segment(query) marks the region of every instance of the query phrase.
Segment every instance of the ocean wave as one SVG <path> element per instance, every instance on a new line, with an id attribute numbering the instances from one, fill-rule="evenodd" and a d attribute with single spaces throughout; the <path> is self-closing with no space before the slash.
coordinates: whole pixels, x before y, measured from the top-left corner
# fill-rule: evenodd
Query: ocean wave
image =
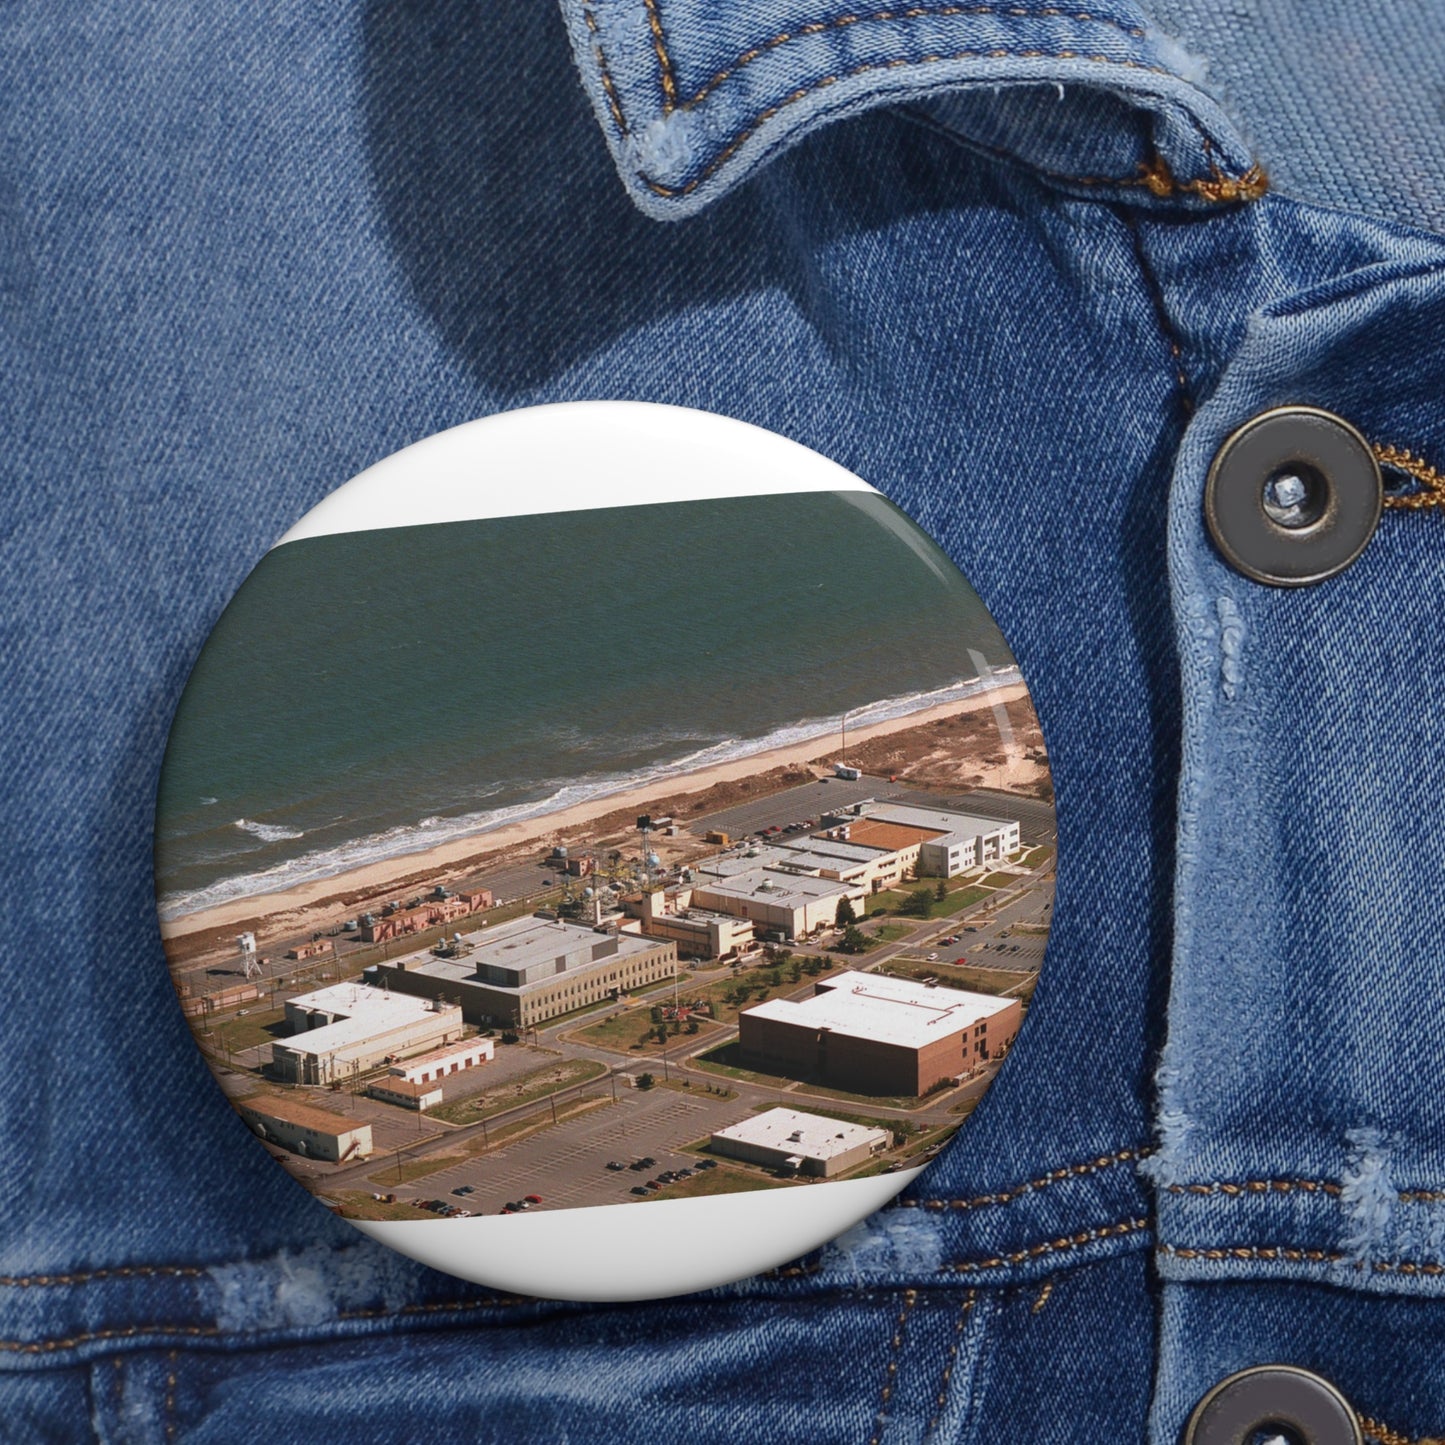
<path id="1" fill-rule="evenodd" d="M 234 826 L 242 831 L 249 833 L 265 842 L 287 841 L 300 839 L 305 836 L 304 831 L 294 829 L 279 825 L 270 825 L 243 818 L 234 821 Z"/>
<path id="2" fill-rule="evenodd" d="M 218 798 L 211 796 L 202 796 L 199 800 L 200 806 L 211 806 L 215 805 L 219 802 Z"/>
<path id="3" fill-rule="evenodd" d="M 548 779 L 536 785 L 537 796 L 510 805 L 448 817 L 431 814 L 414 824 L 397 825 L 332 847 L 316 849 L 263 869 L 222 879 L 205 887 L 161 897 L 160 914 L 165 922 L 223 904 L 323 880 L 377 862 L 401 858 L 467 837 L 481 838 L 504 827 L 639 788 L 665 784 L 685 774 L 817 739 L 840 735 L 845 714 L 802 719 L 753 738 L 726 738 L 674 758 L 629 771 L 591 775 L 574 780 Z M 848 710 L 846 719 L 849 730 L 888 721 L 1015 684 L 1022 679 L 1016 666 L 989 670 L 985 676 L 965 678 L 941 688 L 882 699 Z M 241 819 L 235 825 L 270 840 L 302 838 L 303 833 Z"/>

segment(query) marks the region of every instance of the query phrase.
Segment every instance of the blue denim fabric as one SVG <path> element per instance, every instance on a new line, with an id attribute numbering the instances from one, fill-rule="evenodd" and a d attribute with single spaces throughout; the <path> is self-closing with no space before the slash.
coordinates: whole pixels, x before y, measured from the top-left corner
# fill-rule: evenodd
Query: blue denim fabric
<path id="1" fill-rule="evenodd" d="M 503 1440 L 1149 1441 L 1171 1445 L 1193 1401 L 1226 1370 L 1276 1357 L 1324 1371 L 1392 1441 L 1445 1428 L 1440 1289 L 1441 842 L 1438 781 L 1440 518 L 1394 509 L 1353 569 L 1321 587 L 1280 594 L 1243 581 L 1211 552 L 1199 517 L 1201 479 L 1222 436 L 1262 407 L 1292 400 L 1338 409 L 1372 440 L 1445 467 L 1438 366 L 1445 243 L 1429 232 L 1274 195 L 1195 61 L 1139 11 L 953 5 L 855 21 L 841 4 L 703 7 L 681 0 L 517 10 L 454 1 L 235 9 L 98 2 L 70 8 L 15 2 L 0 15 L 0 350 L 4 489 L 5 1059 L 0 1118 L 0 1439 Z M 1020 1042 L 980 1109 L 912 1195 L 798 1266 L 693 1299 L 611 1308 L 505 1300 L 395 1258 L 326 1214 L 257 1149 L 199 1062 L 166 980 L 151 898 L 150 811 L 167 724 L 186 673 L 225 601 L 278 534 L 340 481 L 419 436 L 513 405 L 615 396 L 703 407 L 776 429 L 829 455 L 887 492 L 947 546 L 1001 624 L 1030 683 L 1050 748 L 1060 820 L 1060 880 L 1044 978 Z"/>

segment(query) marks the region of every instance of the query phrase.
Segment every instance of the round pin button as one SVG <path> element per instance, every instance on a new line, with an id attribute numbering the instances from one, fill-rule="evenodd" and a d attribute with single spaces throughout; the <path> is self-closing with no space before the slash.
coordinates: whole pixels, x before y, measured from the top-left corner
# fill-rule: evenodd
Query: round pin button
<path id="1" fill-rule="evenodd" d="M 1199 1401 L 1185 1428 L 1182 1445 L 1248 1445 L 1267 1436 L 1281 1438 L 1290 1445 L 1364 1445 L 1357 1416 L 1336 1387 L 1310 1371 L 1282 1364 L 1249 1368 L 1226 1377 Z"/>
<path id="2" fill-rule="evenodd" d="M 1331 413 L 1311 407 L 1287 406 L 1260 413 L 1233 433 L 1216 454 L 1205 485 L 1205 516 L 1214 542 L 1232 566 L 1255 581 L 1278 586 L 1300 586 L 1322 581 L 1344 570 L 1360 556 L 1378 525 L 1383 499 L 1380 470 L 1367 442 L 1351 425 Z"/>
<path id="3" fill-rule="evenodd" d="M 1048 758 L 1019 667 L 978 595 L 935 543 L 881 494 L 823 457 L 774 434 L 706 413 L 636 403 L 586 403 L 515 411 L 441 434 L 381 462 L 325 499 L 264 556 L 218 623 L 180 700 L 156 807 L 156 873 L 166 955 L 185 1015 L 222 1089 L 266 1150 L 320 1201 L 376 1239 L 442 1270 L 508 1290 L 562 1298 L 625 1299 L 691 1292 L 781 1264 L 827 1241 L 885 1203 L 938 1155 L 1008 1058 L 1038 978 L 1052 905 L 1055 835 Z"/>

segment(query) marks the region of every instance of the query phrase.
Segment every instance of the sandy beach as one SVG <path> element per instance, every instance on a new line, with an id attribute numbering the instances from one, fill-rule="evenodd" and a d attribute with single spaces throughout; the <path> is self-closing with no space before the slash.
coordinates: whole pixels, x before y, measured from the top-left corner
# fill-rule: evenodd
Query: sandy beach
<path id="1" fill-rule="evenodd" d="M 247 897 L 162 923 L 163 938 L 178 941 L 199 933 L 249 928 L 273 937 L 320 925 L 320 919 L 373 897 L 380 899 L 424 876 L 431 881 L 448 881 L 526 849 L 549 845 L 580 828 L 619 815 L 650 811 L 686 812 L 684 800 L 703 793 L 726 794 L 726 786 L 776 773 L 778 786 L 787 786 L 789 772 L 800 782 L 809 771 L 829 770 L 838 753 L 838 740 L 829 735 L 720 764 L 534 818 L 270 894 Z M 1017 683 L 957 702 L 929 708 L 848 732 L 848 761 L 872 772 L 896 772 L 921 782 L 1034 790 L 1040 777 L 1047 778 L 1037 726 L 1024 684 Z M 1004 745 L 988 713 L 1006 707 L 1014 735 L 1013 745 Z M 962 754 L 948 744 L 966 739 L 971 744 Z M 709 811 L 728 804 L 724 800 L 708 799 Z M 907 734 L 911 745 L 894 747 Z M 936 737 L 928 729 L 945 729 Z"/>

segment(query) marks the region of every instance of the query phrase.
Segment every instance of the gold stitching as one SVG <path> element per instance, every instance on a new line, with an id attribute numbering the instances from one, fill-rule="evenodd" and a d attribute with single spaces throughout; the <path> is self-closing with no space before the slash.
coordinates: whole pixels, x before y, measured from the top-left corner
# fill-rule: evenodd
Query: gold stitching
<path id="1" fill-rule="evenodd" d="M 656 0 L 644 0 L 653 41 L 653 47 L 659 62 L 662 88 L 664 93 L 663 114 L 670 113 L 676 106 L 676 90 L 673 64 L 665 40 Z"/>
<path id="2" fill-rule="evenodd" d="M 1031 1315 L 1037 1315 L 1045 1308 L 1051 1297 L 1055 1287 L 1055 1280 L 1049 1277 L 1032 1306 L 1030 1311 Z"/>
<path id="3" fill-rule="evenodd" d="M 584 5 L 582 13 L 592 39 L 592 46 L 599 68 L 600 78 L 607 97 L 611 113 L 620 133 L 625 136 L 627 129 L 619 99 L 600 41 L 597 23 L 590 5 Z"/>
<path id="4" fill-rule="evenodd" d="M 936 1408 L 924 1432 L 925 1439 L 932 1436 L 946 1404 L 948 1390 L 956 1363 L 964 1327 L 976 1303 L 977 1289 L 969 1289 L 958 1315 L 936 1395 Z"/>
<path id="5" fill-rule="evenodd" d="M 898 1202 L 899 1207 L 921 1208 L 936 1211 L 946 1210 L 961 1211 L 975 1208 L 1008 1204 L 1027 1194 L 1070 1178 L 1089 1175 L 1122 1163 L 1145 1159 L 1157 1151 L 1152 1148 L 1133 1148 L 1124 1150 L 1060 1168 L 1018 1186 L 968 1199 L 903 1199 Z"/>
<path id="6" fill-rule="evenodd" d="M 187 1266 L 150 1265 L 107 1268 L 92 1271 L 53 1275 L 45 1274 L 26 1276 L 0 1276 L 0 1286 L 9 1286 L 22 1288 L 79 1284 L 107 1278 L 168 1276 L 181 1277 L 198 1277 L 208 1272 L 203 1268 Z"/>
<path id="7" fill-rule="evenodd" d="M 652 192 L 664 198 L 678 198 L 688 195 L 720 169 L 752 135 L 787 106 L 807 97 L 815 90 L 834 84 L 841 77 L 831 75 L 798 90 L 757 114 L 717 155 L 700 174 L 690 181 L 675 187 L 658 182 L 639 172 L 638 179 Z M 1074 51 L 1047 52 L 1031 50 L 1023 52 L 965 50 L 949 55 L 932 55 L 916 60 L 903 59 L 884 62 L 868 62 L 852 68 L 843 74 L 849 78 L 876 70 L 919 66 L 946 61 L 1015 55 L 1036 58 L 1077 59 Z M 1111 60 L 1102 62 L 1111 66 L 1134 69 L 1162 75 L 1171 74 L 1166 69 L 1127 60 Z"/>
<path id="8" fill-rule="evenodd" d="M 1381 1445 L 1441 1445 L 1438 1437 L 1422 1437 L 1416 1440 L 1392 1429 L 1387 1425 L 1364 1414 L 1356 1414 L 1363 1433 Z"/>
<path id="9" fill-rule="evenodd" d="M 1040 1243 L 1023 1250 L 987 1259 L 954 1262 L 941 1267 L 945 1272 L 966 1273 L 1019 1264 L 1054 1253 L 1074 1250 L 1102 1240 L 1129 1235 L 1150 1228 L 1150 1220 L 1143 1218 L 1135 1218 L 1111 1225 L 1101 1226 L 1078 1234 Z"/>
<path id="10" fill-rule="evenodd" d="M 986 16 L 1020 18 L 1057 18 L 1109 27 L 1133 39 L 1145 39 L 1146 31 L 1108 18 L 1050 8 L 1032 12 L 1019 7 L 948 4 L 936 7 L 917 5 L 901 9 L 887 9 L 868 14 L 853 14 L 808 24 L 791 31 L 777 34 L 746 51 L 704 83 L 695 93 L 675 108 L 690 109 L 702 103 L 717 87 L 762 56 L 797 39 L 862 23 L 891 23 L 920 18 L 943 19 L 961 16 Z M 654 34 L 660 38 L 660 33 L 655 27 Z M 655 0 L 648 0 L 650 10 Z M 1044 52 L 1023 52 L 1027 54 L 1040 54 Z M 990 52 L 1001 55 L 1009 52 Z"/>
<path id="11" fill-rule="evenodd" d="M 177 1377 L 176 1364 L 178 1351 L 171 1349 L 167 1356 L 169 1367 L 166 1384 L 163 1414 L 165 1439 L 170 1440 L 174 1438 L 176 1430 L 174 1411 Z"/>
<path id="12" fill-rule="evenodd" d="M 917 1290 L 909 1289 L 904 1292 L 902 1304 L 898 1314 L 890 1344 L 890 1351 L 878 1408 L 875 1417 L 875 1429 L 869 1445 L 879 1445 L 887 1417 L 886 1413 L 895 1385 L 898 1367 L 898 1356 L 907 1319 L 917 1300 Z"/>
<path id="13" fill-rule="evenodd" d="M 1236 1182 L 1229 1181 L 1189 1184 L 1173 1184 L 1166 1186 L 1168 1193 L 1177 1194 L 1208 1195 L 1219 1193 L 1231 1199 L 1250 1194 L 1303 1192 L 1308 1193 L 1321 1192 L 1335 1197 L 1342 1193 L 1342 1186 L 1334 1182 L 1314 1179 L 1294 1179 L 1255 1179 Z"/>
<path id="14" fill-rule="evenodd" d="M 645 1 L 664 94 L 663 115 L 697 107 L 723 82 L 767 53 L 800 38 L 865 22 L 892 23 L 909 19 L 980 15 L 1026 18 L 1059 18 L 1112 28 L 1133 39 L 1145 39 L 1146 31 L 1106 17 L 1051 6 L 1033 12 L 1022 8 L 981 5 L 912 6 L 901 10 L 882 10 L 869 15 L 848 15 L 782 32 L 740 54 L 733 63 L 718 72 L 685 101 L 677 101 L 674 63 L 666 44 L 656 0 Z M 1147 186 L 1156 196 L 1169 197 L 1186 191 L 1210 203 L 1255 200 L 1268 189 L 1268 175 L 1255 163 L 1238 178 L 1227 175 L 1211 160 L 1211 178 L 1179 182 L 1161 156 L 1139 166 L 1141 174 L 1133 178 L 1075 177 L 1047 171 L 1053 178 L 1088 185 Z M 1160 75 L 1173 75 L 1167 68 L 1099 54 L 1080 57 L 1076 50 L 996 49 L 985 52 L 966 50 L 950 55 L 930 54 L 913 61 L 905 58 L 859 65 L 846 73 L 851 77 L 871 71 L 973 58 L 1025 58 L 1084 59 L 1089 63 L 1141 70 Z M 791 93 L 784 100 L 760 112 L 694 180 L 671 188 L 638 172 L 638 179 L 654 193 L 669 199 L 688 195 L 721 167 L 751 135 L 786 106 L 836 82 L 839 77 L 833 74 Z M 582 8 L 612 117 L 622 138 L 630 134 L 590 5 Z M 1208 136 L 1201 136 L 1206 154 L 1213 152 Z"/>
<path id="15" fill-rule="evenodd" d="M 1175 1246 L 1161 1243 L 1155 1246 L 1158 1253 L 1180 1259 L 1216 1262 L 1233 1260 L 1250 1261 L 1281 1261 L 1337 1264 L 1351 1262 L 1352 1257 L 1342 1252 L 1292 1246 L 1270 1246 L 1248 1245 L 1197 1247 Z M 1437 1261 L 1393 1260 L 1376 1260 L 1368 1263 L 1368 1268 L 1374 1273 L 1393 1273 L 1409 1276 L 1422 1275 L 1432 1277 L 1445 1276 L 1445 1265 Z M 1355 1269 L 1367 1268 L 1364 1261 L 1352 1261 Z"/>
<path id="16" fill-rule="evenodd" d="M 1371 450 L 1379 464 L 1403 472 L 1422 484 L 1424 490 L 1406 495 L 1385 495 L 1384 506 L 1388 508 L 1420 510 L 1445 506 L 1445 475 L 1406 449 L 1384 444 L 1372 444 Z M 1440 1192 L 1439 1197 L 1445 1198 L 1445 1192 Z"/>

